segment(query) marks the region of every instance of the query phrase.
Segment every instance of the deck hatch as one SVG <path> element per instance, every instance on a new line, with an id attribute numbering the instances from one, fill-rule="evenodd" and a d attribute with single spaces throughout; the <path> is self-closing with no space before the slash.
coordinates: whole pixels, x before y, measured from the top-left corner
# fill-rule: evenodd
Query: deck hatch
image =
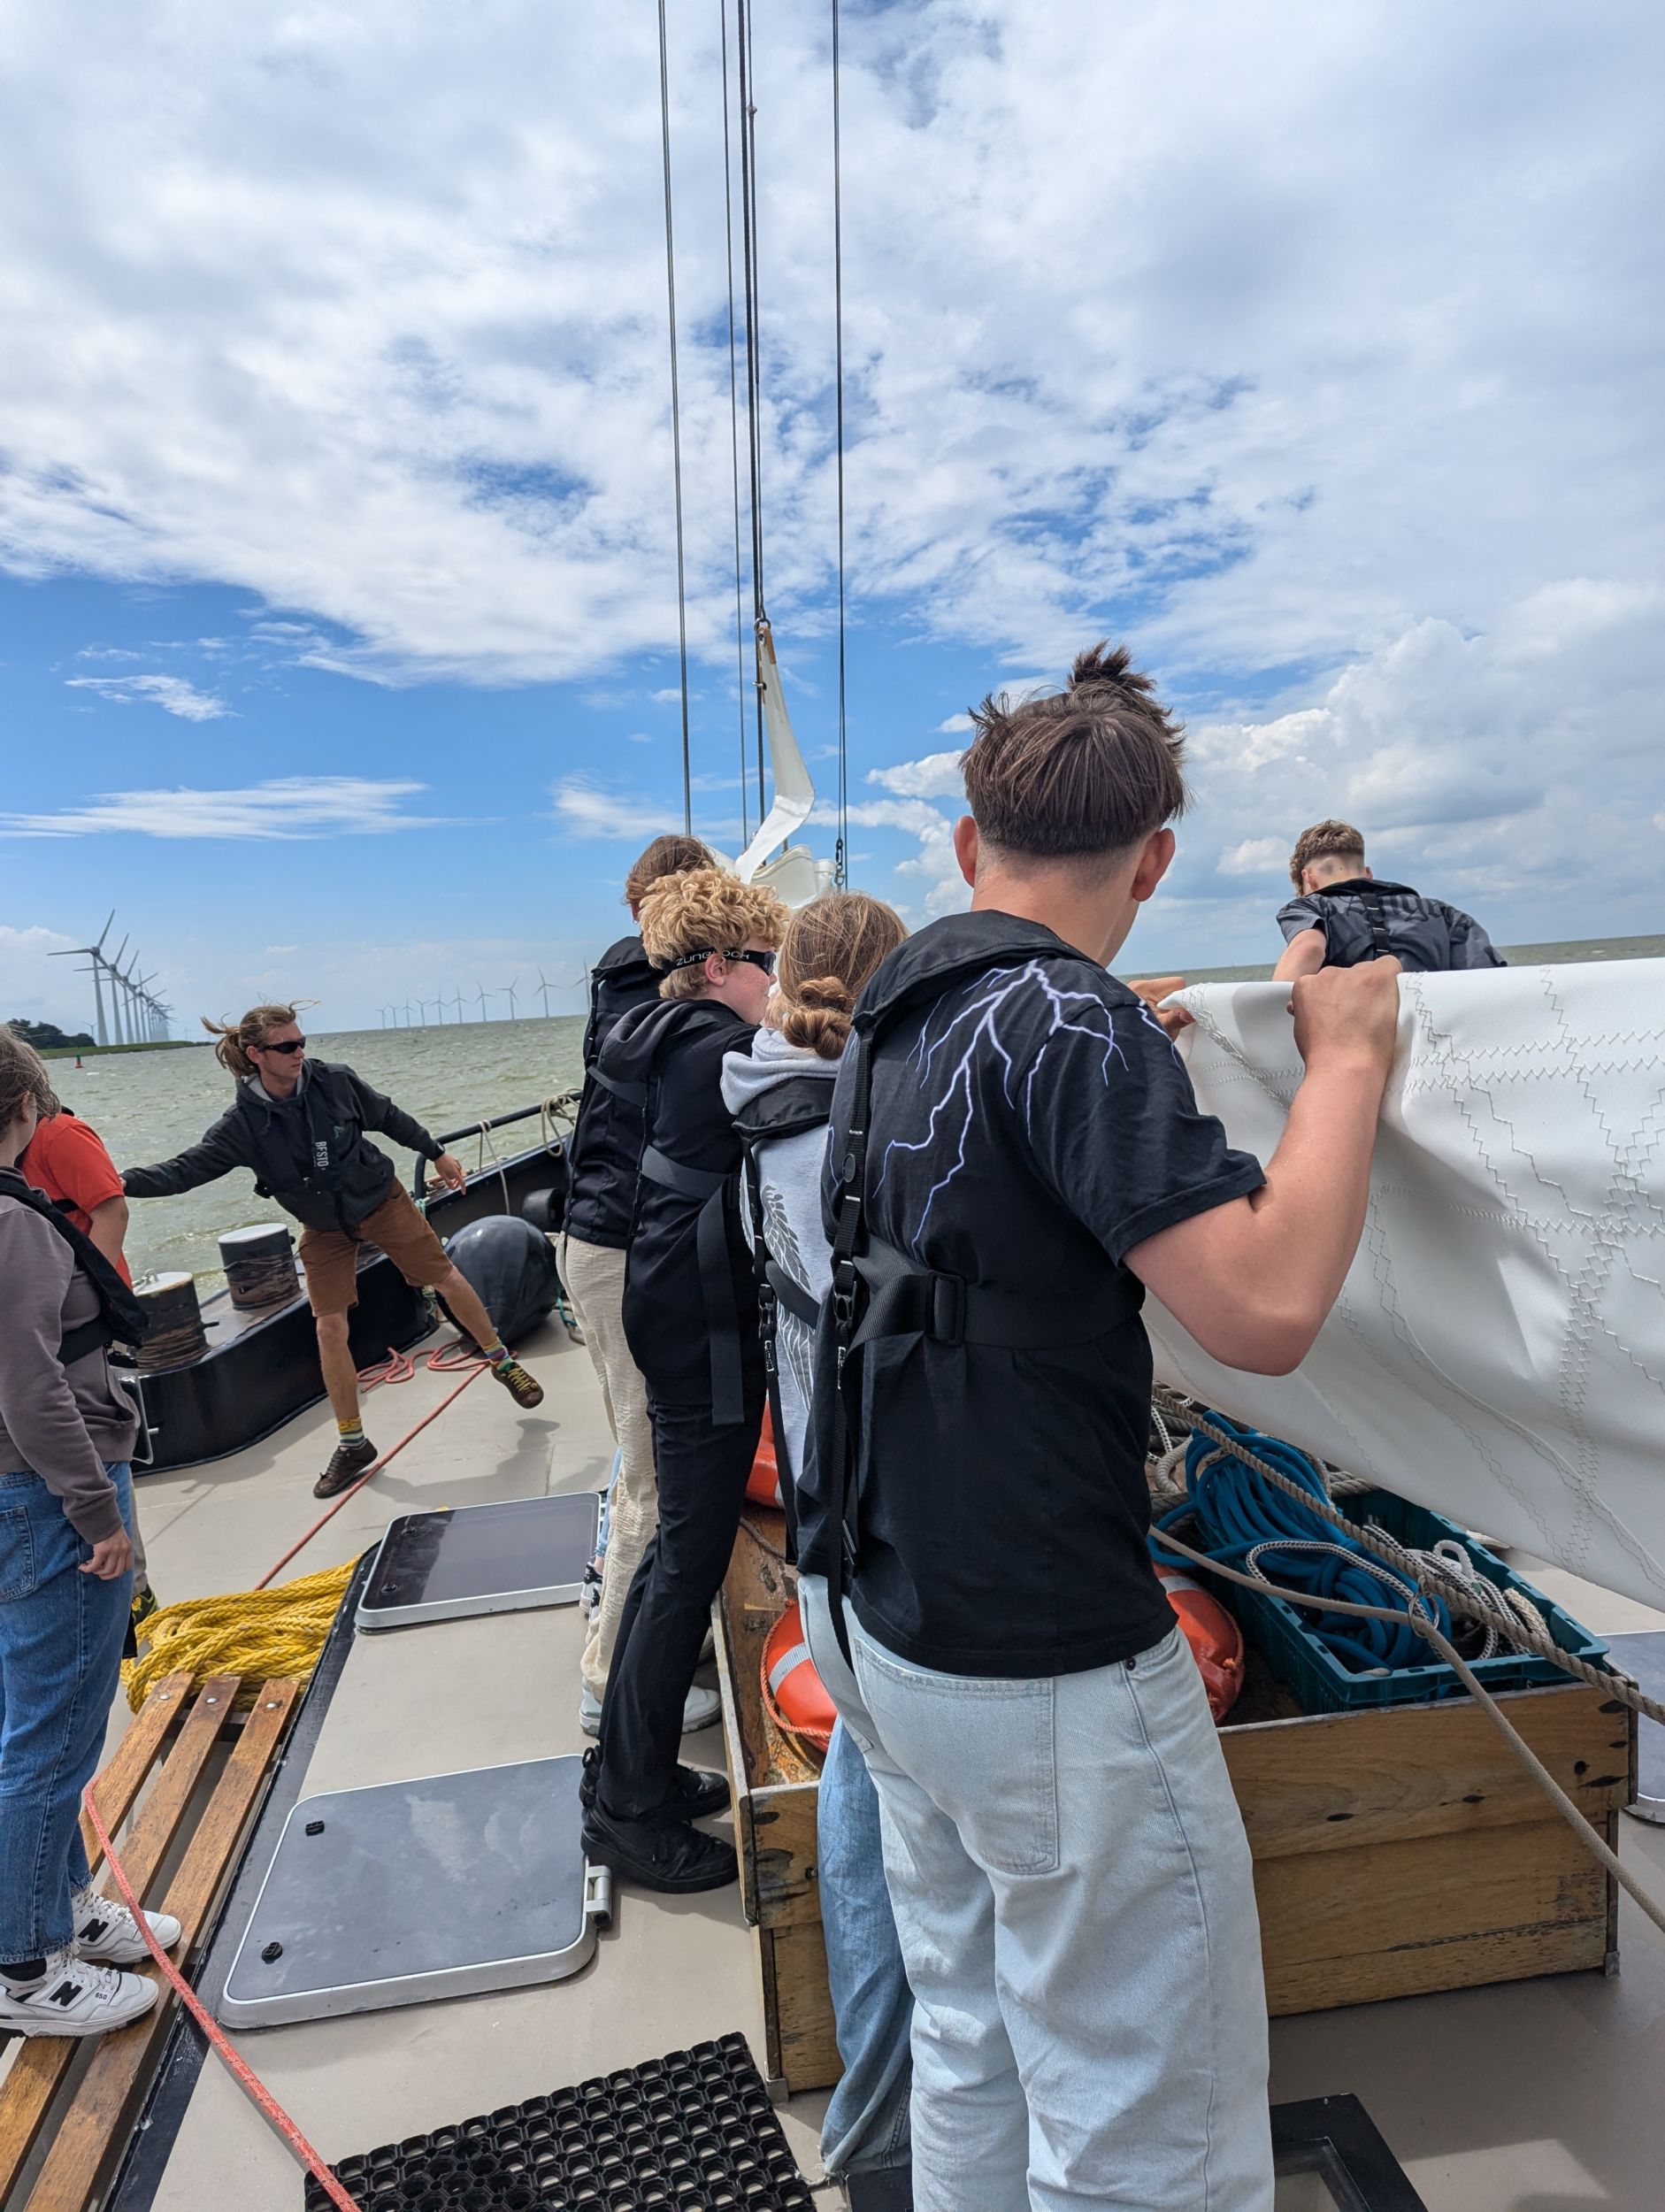
<path id="1" fill-rule="evenodd" d="M 291 1809 L 234 1962 L 217 2013 L 226 2026 L 250 2028 L 328 2017 L 561 1979 L 587 1964 L 609 1912 L 608 1877 L 587 1868 L 580 1838 L 579 1757 L 568 1755 L 305 1797 Z"/>
<path id="2" fill-rule="evenodd" d="M 597 1541 L 601 1499 L 594 1493 L 578 1493 L 402 1515 L 388 1524 L 356 1617 L 359 1628 L 376 1629 L 574 1602 Z"/>

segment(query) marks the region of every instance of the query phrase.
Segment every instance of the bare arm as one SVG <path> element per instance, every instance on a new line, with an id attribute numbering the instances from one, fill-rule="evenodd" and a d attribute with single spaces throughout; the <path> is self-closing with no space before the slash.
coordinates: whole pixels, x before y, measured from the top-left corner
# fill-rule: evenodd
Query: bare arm
<path id="1" fill-rule="evenodd" d="M 114 1195 L 92 1208 L 88 1214 L 90 1240 L 104 1256 L 113 1266 L 119 1268 L 129 1217 L 129 1208 L 125 1196 Z"/>
<path id="2" fill-rule="evenodd" d="M 1318 972 L 1324 965 L 1327 948 L 1324 933 L 1315 927 L 1301 931 L 1287 945 L 1274 971 L 1273 981 L 1290 981 Z"/>
<path id="3" fill-rule="evenodd" d="M 1397 1012 L 1399 963 L 1385 958 L 1349 970 L 1330 970 L 1295 982 L 1295 1035 L 1307 1068 L 1262 1188 L 1162 1231 L 1128 1253 L 1127 1264 L 1214 1358 L 1246 1371 L 1280 1374 L 1296 1368 L 1310 1347 L 1342 1286 L 1362 1231 L 1369 1190 L 1369 1171 L 1381 1100 L 1392 1059 Z"/>

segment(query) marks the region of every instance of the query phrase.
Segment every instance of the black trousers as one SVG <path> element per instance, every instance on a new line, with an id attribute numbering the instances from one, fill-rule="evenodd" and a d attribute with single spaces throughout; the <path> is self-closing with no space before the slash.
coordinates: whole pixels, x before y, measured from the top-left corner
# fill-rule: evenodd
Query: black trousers
<path id="1" fill-rule="evenodd" d="M 694 1677 L 711 1607 L 727 1571 L 760 1432 L 763 1402 L 760 1379 L 748 1376 L 742 1421 L 716 1428 L 709 1402 L 666 1402 L 649 1393 L 659 1508 L 659 1522 L 626 1595 L 602 1703 L 599 1801 L 604 1812 L 619 1820 L 651 1816 L 670 1802 L 679 1756 L 684 1705 Z"/>

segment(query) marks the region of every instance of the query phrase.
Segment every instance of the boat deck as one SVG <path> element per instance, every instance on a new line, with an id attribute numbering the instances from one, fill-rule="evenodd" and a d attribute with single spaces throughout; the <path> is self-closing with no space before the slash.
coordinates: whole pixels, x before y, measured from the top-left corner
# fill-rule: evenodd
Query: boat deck
<path id="1" fill-rule="evenodd" d="M 1357 2008 L 1275 2023 L 1273 2093 L 1278 2101 L 1352 2092 L 1362 2099 L 1432 2212 L 1638 2212 L 1661 2201 L 1656 2089 L 1665 2065 L 1665 1944 L 1623 1905 L 1623 1970 Z M 737 1890 L 671 1901 L 623 1889 L 594 1962 L 576 1978 L 539 1988 L 270 2030 L 238 2039 L 246 2057 L 326 2156 L 341 2156 L 739 2028 L 762 2053 L 761 1999 Z M 441 1623 L 355 1639 L 311 1757 L 305 1793 L 579 1750 L 576 1607 Z M 305 1548 L 286 1577 L 357 1557 L 399 1511 L 601 1487 L 612 1449 L 587 1357 L 551 1324 L 523 1352 L 548 1394 L 539 1411 L 523 1415 L 487 1377 L 472 1384 Z M 144 1480 L 138 1494 L 154 1583 L 163 1600 L 249 1587 L 321 1512 L 310 1488 L 332 1440 L 321 1410 L 228 1461 Z M 302 2199 L 291 2156 L 211 2055 L 204 2062 L 151 2194 L 121 2200 L 183 2212 L 226 2202 L 231 2181 L 242 2212 L 289 2212 Z M 367 1401 L 368 1430 L 384 1450 L 454 1386 L 420 1364 L 414 1380 Z M 1546 1572 L 1538 1578 L 1592 1628 L 1608 1632 L 1661 1624 L 1629 1602 Z M 1622 1847 L 1665 1893 L 1665 1832 L 1626 1819 Z M 797 2099 L 783 2115 L 794 2153 L 813 2177 L 822 2096 Z M 1325 2200 L 1298 2179 L 1279 2186 L 1280 2212 Z M 688 1745 L 702 1764 L 722 1763 L 716 1730 Z"/>

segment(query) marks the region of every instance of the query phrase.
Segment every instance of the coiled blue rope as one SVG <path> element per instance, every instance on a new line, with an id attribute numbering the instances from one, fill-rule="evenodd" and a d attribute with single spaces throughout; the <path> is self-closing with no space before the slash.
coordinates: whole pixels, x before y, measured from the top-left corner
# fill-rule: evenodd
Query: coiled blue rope
<path id="1" fill-rule="evenodd" d="M 1193 1433 L 1185 1461 L 1187 1500 L 1161 1517 L 1148 1540 L 1157 1561 L 1184 1568 L 1189 1563 L 1162 1546 L 1159 1532 L 1195 1514 L 1203 1540 L 1198 1547 L 1223 1563 L 1266 1576 L 1274 1594 L 1278 1585 L 1316 1597 L 1386 1607 L 1406 1614 L 1404 1625 L 1302 1610 L 1301 1624 L 1351 1671 L 1374 1672 L 1428 1663 L 1428 1647 L 1408 1622 L 1413 1607 L 1424 1611 L 1444 1635 L 1452 1634 L 1449 1613 L 1438 1597 L 1416 1592 L 1374 1559 L 1345 1532 L 1261 1479 L 1241 1461 L 1201 1433 Z M 1210 1412 L 1209 1420 L 1316 1498 L 1328 1495 L 1315 1463 L 1289 1443 L 1232 1422 L 1224 1414 Z"/>

